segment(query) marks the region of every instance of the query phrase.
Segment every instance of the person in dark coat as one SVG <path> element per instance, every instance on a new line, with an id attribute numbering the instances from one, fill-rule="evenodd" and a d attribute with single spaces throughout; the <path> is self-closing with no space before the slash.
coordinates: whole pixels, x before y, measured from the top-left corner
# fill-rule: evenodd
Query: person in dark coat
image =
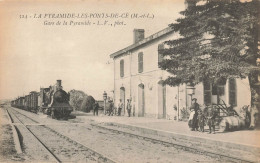
<path id="1" fill-rule="evenodd" d="M 198 110 L 198 122 L 199 130 L 200 132 L 204 132 L 205 118 L 205 116 L 202 110 Z"/>
<path id="2" fill-rule="evenodd" d="M 217 114 L 217 108 L 216 110 L 215 106 L 210 106 L 212 107 L 208 107 L 207 112 L 207 120 L 209 128 L 209 134 L 213 133 L 214 135 L 215 133 L 215 121 Z"/>
<path id="3" fill-rule="evenodd" d="M 192 131 L 196 130 L 194 129 L 198 130 L 198 118 L 197 120 L 198 116 L 198 111 L 200 108 L 198 102 L 197 104 L 197 99 L 195 98 L 192 99 L 192 104 L 190 108 L 190 111 L 194 111 L 195 113 L 192 120 Z"/>
<path id="4" fill-rule="evenodd" d="M 122 99 L 120 99 L 120 101 L 118 105 L 118 116 L 121 116 L 121 112 L 124 107 L 124 105 L 122 101 Z"/>
<path id="5" fill-rule="evenodd" d="M 93 112 L 94 116 L 97 115 L 98 117 L 98 113 L 99 105 L 97 101 L 95 101 L 95 103 L 93 105 Z"/>
<path id="6" fill-rule="evenodd" d="M 113 115 L 113 113 L 114 105 L 112 100 L 110 100 L 109 103 L 109 116 L 112 115 Z"/>

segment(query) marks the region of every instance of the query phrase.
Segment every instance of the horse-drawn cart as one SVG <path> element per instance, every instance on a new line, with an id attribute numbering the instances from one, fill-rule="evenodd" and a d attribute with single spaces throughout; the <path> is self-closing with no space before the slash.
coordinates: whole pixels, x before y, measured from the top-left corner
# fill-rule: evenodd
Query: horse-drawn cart
<path id="1" fill-rule="evenodd" d="M 207 107 L 214 107 L 216 110 L 216 116 L 215 123 L 216 121 L 216 126 L 220 132 L 235 130 L 243 129 L 249 127 L 250 123 L 250 114 L 248 111 L 248 107 L 250 106 L 245 106 L 240 109 L 240 112 L 238 112 L 235 110 L 234 110 L 232 106 L 227 107 L 225 103 L 223 101 L 223 104 L 214 104 Z"/>

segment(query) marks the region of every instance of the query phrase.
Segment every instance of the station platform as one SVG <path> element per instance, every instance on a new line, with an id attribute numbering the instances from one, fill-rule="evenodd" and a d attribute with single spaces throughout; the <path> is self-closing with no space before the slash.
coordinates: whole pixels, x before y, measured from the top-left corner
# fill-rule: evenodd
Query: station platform
<path id="1" fill-rule="evenodd" d="M 83 113 L 82 116 L 77 116 L 78 118 L 85 119 L 90 119 L 99 122 L 120 124 L 126 126 L 130 126 L 138 128 L 142 128 L 146 129 L 170 132 L 174 134 L 179 134 L 189 136 L 199 137 L 201 138 L 217 140 L 225 142 L 236 143 L 260 148 L 260 130 L 242 130 L 227 132 L 218 132 L 217 130 L 215 134 L 208 134 L 208 128 L 209 127 L 205 126 L 205 132 L 191 131 L 188 126 L 187 122 L 171 120 L 140 117 L 113 116 L 109 116 L 101 114 L 99 116 L 95 116 L 94 117 L 92 113 Z"/>
<path id="2" fill-rule="evenodd" d="M 219 150 L 228 151 L 233 148 L 235 155 L 240 155 L 239 152 L 243 155 L 248 152 L 249 154 L 248 158 L 252 158 L 252 153 L 254 156 L 253 161 L 260 160 L 260 130 L 243 130 L 228 132 L 218 132 L 217 130 L 215 134 L 208 134 L 208 126 L 205 126 L 205 132 L 193 131 L 190 130 L 187 122 L 171 120 L 151 118 L 141 117 L 114 116 L 103 115 L 102 113 L 97 116 L 93 116 L 93 113 L 82 113 L 77 115 L 77 119 L 81 119 L 82 122 L 87 123 L 90 121 L 93 121 L 104 124 L 113 124 L 113 125 L 133 130 L 137 130 L 145 134 L 148 134 L 167 137 L 186 142 L 191 142 L 190 145 L 193 146 L 201 145 L 202 146 L 207 145 L 211 145 L 210 149 L 211 148 L 219 148 Z M 195 141 L 197 143 L 191 143 Z"/>

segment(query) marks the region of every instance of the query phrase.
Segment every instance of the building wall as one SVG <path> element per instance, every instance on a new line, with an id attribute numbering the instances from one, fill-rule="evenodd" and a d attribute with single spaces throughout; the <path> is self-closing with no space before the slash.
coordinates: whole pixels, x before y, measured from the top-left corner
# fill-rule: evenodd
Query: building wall
<path id="1" fill-rule="evenodd" d="M 237 110 L 243 106 L 246 105 L 250 105 L 251 99 L 251 94 L 249 82 L 248 78 L 244 78 L 246 79 L 236 79 L 237 89 L 237 106 L 234 108 Z"/>
<path id="2" fill-rule="evenodd" d="M 148 44 L 138 49 L 131 52 L 128 52 L 121 56 L 114 59 L 115 73 L 115 79 L 114 88 L 115 86 L 114 97 L 116 106 L 118 105 L 120 97 L 120 88 L 125 87 L 125 106 L 127 99 L 132 99 L 132 103 L 133 107 L 132 112 L 133 112 L 135 108 L 135 116 L 138 116 L 138 112 L 140 109 L 138 106 L 139 99 L 138 98 L 138 93 L 139 85 L 142 84 L 144 85 L 144 97 L 145 112 L 144 116 L 149 117 L 159 117 L 158 114 L 158 89 L 159 85 L 158 82 L 162 80 L 167 78 L 168 74 L 160 69 L 158 66 L 158 45 L 163 42 L 167 40 L 172 39 L 177 36 L 174 34 L 169 34 L 171 35 L 164 36 L 159 39 Z M 166 113 L 170 113 L 173 109 L 174 102 L 172 100 L 176 98 L 171 91 L 176 91 L 178 88 L 172 88 L 166 85 L 166 106 L 165 104 L 166 109 Z M 138 55 L 139 51 L 143 53 L 143 72 L 141 73 L 138 72 Z M 120 77 L 120 60 L 124 58 L 124 77 Z"/>
<path id="3" fill-rule="evenodd" d="M 236 97 L 237 105 L 235 106 L 234 107 L 235 110 L 239 110 L 242 106 L 246 105 L 250 105 L 251 98 L 251 94 L 250 89 L 248 78 L 244 78 L 246 79 L 236 79 Z M 197 102 L 202 106 L 204 105 L 204 88 L 203 83 L 201 83 L 195 86 L 195 93 L 192 97 L 197 98 Z M 221 98 L 225 103 L 228 106 L 230 106 L 229 101 L 229 88 L 230 86 L 228 80 L 224 86 L 225 94 L 223 98 Z M 214 100 L 212 96 L 212 104 Z M 221 104 L 224 104 L 222 101 Z"/>
<path id="4" fill-rule="evenodd" d="M 166 79 L 170 74 L 158 68 L 158 45 L 166 40 L 175 39 L 178 36 L 175 34 L 170 34 L 147 44 L 130 52 L 126 52 L 126 53 L 118 57 L 114 58 L 114 67 L 115 65 L 114 76 L 114 101 L 117 107 L 119 102 L 120 96 L 120 89 L 123 88 L 125 89 L 125 99 L 124 103 L 127 104 L 127 99 L 131 99 L 132 103 L 132 113 L 135 112 L 135 116 L 137 116 L 141 109 L 138 104 L 141 101 L 138 94 L 139 85 L 142 84 L 144 85 L 144 116 L 147 117 L 161 118 L 174 119 L 172 118 L 178 114 L 173 110 L 174 105 L 180 109 L 187 108 L 191 105 L 191 98 L 197 98 L 197 102 L 202 106 L 204 105 L 204 88 L 203 83 L 197 84 L 195 87 L 195 92 L 192 96 L 187 94 L 187 85 L 182 85 L 175 87 L 166 86 L 165 91 L 166 96 L 165 99 L 165 109 L 167 115 L 163 116 L 161 111 L 162 107 L 161 102 L 159 98 L 160 94 L 159 90 L 160 86 L 160 81 Z M 249 86 L 248 79 L 236 79 L 237 91 L 237 105 L 235 109 L 241 108 L 244 105 L 250 105 L 250 91 Z M 138 72 L 138 55 L 139 51 L 143 53 L 143 72 L 141 73 Z M 229 104 L 229 87 L 228 83 L 224 86 L 225 94 L 223 99 L 226 104 Z M 120 77 L 120 60 L 124 59 L 124 77 Z M 127 112 L 126 110 L 121 113 L 127 116 Z"/>

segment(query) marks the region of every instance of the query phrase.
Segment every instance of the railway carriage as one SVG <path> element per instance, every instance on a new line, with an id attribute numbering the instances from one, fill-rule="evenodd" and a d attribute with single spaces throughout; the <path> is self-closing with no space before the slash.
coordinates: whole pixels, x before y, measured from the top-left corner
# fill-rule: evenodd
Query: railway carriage
<path id="1" fill-rule="evenodd" d="M 25 97 L 24 106 L 25 110 L 28 110 L 29 106 L 29 95 L 26 95 Z"/>
<path id="2" fill-rule="evenodd" d="M 25 108 L 24 107 L 24 97 L 19 97 L 17 100 L 17 107 L 21 109 Z"/>
<path id="3" fill-rule="evenodd" d="M 39 108 L 38 105 L 38 93 L 39 92 L 33 91 L 31 92 L 30 93 L 30 94 L 25 96 L 24 109 L 28 111 L 30 111 L 36 113 L 37 113 Z"/>

